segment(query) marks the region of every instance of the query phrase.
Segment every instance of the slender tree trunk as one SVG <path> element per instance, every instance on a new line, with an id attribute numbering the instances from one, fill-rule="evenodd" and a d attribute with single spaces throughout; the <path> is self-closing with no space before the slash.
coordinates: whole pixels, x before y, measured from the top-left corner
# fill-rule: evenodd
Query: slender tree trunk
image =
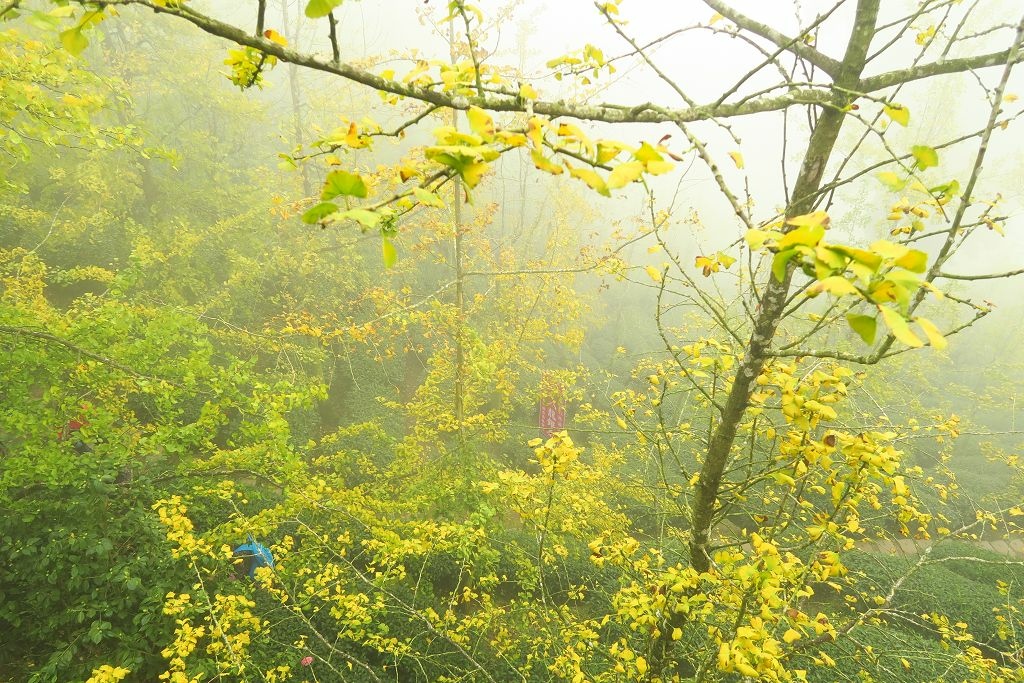
<path id="1" fill-rule="evenodd" d="M 771 356 L 770 349 L 781 319 L 789 292 L 794 268 L 791 264 L 781 282 L 771 275 L 763 290 L 747 350 L 739 365 L 720 417 L 713 430 L 691 505 L 692 524 L 689 550 L 691 566 L 702 573 L 710 569 L 709 538 L 718 520 L 716 516 L 723 474 L 735 442 L 738 429 L 748 407 L 755 380 Z M 834 148 L 844 121 L 844 108 L 850 99 L 849 90 L 856 88 L 874 32 L 880 0 L 859 0 L 855 22 L 831 103 L 823 108 L 810 136 L 807 150 L 786 211 L 787 218 L 809 213 L 815 204 L 823 175 Z M 662 672 L 672 646 L 671 631 L 686 620 L 673 614 L 664 633 L 652 650 L 652 673 Z M 681 673 L 694 675 L 693 663 L 679 662 Z"/>
<path id="2" fill-rule="evenodd" d="M 454 405 L 459 450 L 464 452 L 466 440 L 464 428 L 465 416 L 464 398 L 465 394 L 464 378 L 465 362 L 465 353 L 463 341 L 463 329 L 465 324 L 464 255 L 462 216 L 462 182 L 459 176 L 455 175 L 453 181 L 453 208 L 455 291 L 457 315 L 455 338 Z M 454 22 L 449 22 L 450 59 L 455 64 L 456 56 Z M 458 129 L 458 110 L 451 109 L 451 126 Z"/>
<path id="3" fill-rule="evenodd" d="M 301 88 L 298 65 L 289 62 L 288 67 L 288 77 L 292 109 L 293 137 L 295 146 L 302 145 L 304 136 L 303 132 L 305 128 L 302 105 Z M 301 19 L 297 22 L 294 31 L 290 30 L 289 21 L 288 0 L 282 0 L 282 28 L 290 44 L 297 43 Z M 311 196 L 313 192 L 313 185 L 307 164 L 301 164 L 300 169 L 304 196 Z"/>
<path id="4" fill-rule="evenodd" d="M 791 284 L 793 269 L 792 264 L 781 282 L 771 276 L 763 291 L 757 316 L 745 356 L 739 366 L 720 418 L 713 433 L 697 485 L 691 508 L 693 523 L 690 545 L 691 564 L 700 571 L 707 571 L 711 565 L 707 545 L 714 522 L 722 476 L 735 440 L 738 427 L 748 406 L 754 382 L 770 356 L 769 350 L 778 327 Z M 824 171 L 831 156 L 844 120 L 843 110 L 850 96 L 837 89 L 830 106 L 823 109 L 812 132 L 786 215 L 791 217 L 809 213 L 815 204 Z M 859 0 L 855 23 L 837 83 L 840 88 L 850 89 L 858 83 L 875 26 L 880 0 Z"/>

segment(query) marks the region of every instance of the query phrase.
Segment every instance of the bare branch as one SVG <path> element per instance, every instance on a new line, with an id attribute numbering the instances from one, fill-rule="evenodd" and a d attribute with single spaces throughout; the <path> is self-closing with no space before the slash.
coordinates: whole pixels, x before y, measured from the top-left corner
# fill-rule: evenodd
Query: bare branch
<path id="1" fill-rule="evenodd" d="M 841 178 L 837 177 L 831 182 L 821 188 L 822 193 L 829 192 L 841 186 L 851 183 L 855 180 L 873 171 L 895 162 L 909 161 L 913 158 L 913 154 L 909 152 L 892 159 L 884 159 L 867 166 L 848 176 Z M 980 136 L 984 133 L 985 127 L 978 130 L 933 146 L 934 150 L 941 150 Z M 1002 126 L 1023 115 L 1023 111 L 1000 121 L 996 124 Z M 915 239 L 947 232 L 949 228 L 945 228 L 939 231 L 915 236 Z"/>
<path id="2" fill-rule="evenodd" d="M 340 53 L 340 49 L 337 36 L 337 21 L 332 10 L 328 15 L 330 31 L 329 32 L 329 37 L 332 49 L 333 63 L 337 65 L 341 63 Z"/>
<path id="3" fill-rule="evenodd" d="M 1022 16 L 1017 28 L 1014 44 L 1007 52 L 1002 76 L 994 94 L 994 99 L 986 126 L 981 138 L 970 177 L 965 186 L 955 215 L 950 224 L 950 229 L 945 242 L 933 261 L 925 279 L 930 282 L 934 280 L 947 259 L 951 256 L 957 232 L 963 221 L 967 208 L 971 205 L 974 188 L 979 178 L 992 134 L 996 127 L 1003 97 L 1014 65 L 1021 60 L 1024 53 L 1020 48 L 1024 42 L 1024 16 Z M 923 299 L 924 291 L 920 290 L 916 295 L 910 309 L 911 314 Z"/>
<path id="4" fill-rule="evenodd" d="M 1024 268 L 1000 273 L 971 275 L 955 274 L 942 272 L 936 273 L 936 278 L 971 281 L 991 279 L 999 279 L 1013 277 L 1024 273 Z"/>
<path id="5" fill-rule="evenodd" d="M 999 52 L 976 56 L 937 61 L 906 69 L 896 70 L 870 77 L 861 80 L 858 89 L 864 92 L 873 92 L 886 88 L 928 78 L 933 76 L 971 71 L 990 67 L 1012 65 L 1024 61 L 1024 55 L 1011 48 Z M 1010 59 L 1011 51 L 1015 56 Z"/>
<path id="6" fill-rule="evenodd" d="M 940 55 L 940 59 L 945 59 L 958 40 L 958 36 L 965 27 L 969 18 L 975 15 L 975 11 L 980 0 L 974 0 L 970 7 L 964 12 L 959 23 L 954 29 Z"/>
<path id="7" fill-rule="evenodd" d="M 481 64 L 478 58 L 476 49 L 470 24 L 470 20 L 464 3 L 458 1 L 457 8 L 463 20 L 469 53 L 474 66 L 475 85 L 478 95 L 482 95 L 484 91 L 482 80 L 481 68 Z M 454 44 L 450 47 L 454 53 Z"/>
<path id="8" fill-rule="evenodd" d="M 719 168 L 701 140 L 684 123 L 680 122 L 677 125 L 711 171 L 720 190 L 730 203 L 735 213 L 749 230 L 755 228 L 748 213 L 727 184 Z M 598 5 L 599 10 L 621 38 L 627 42 L 640 56 L 644 61 L 658 76 L 664 82 L 675 91 L 686 104 L 693 106 L 694 102 L 676 82 L 661 69 L 657 65 L 650 57 L 622 28 L 609 14 L 607 9 Z M 720 99 L 715 105 L 722 104 Z"/>
<path id="9" fill-rule="evenodd" d="M 743 29 L 752 32 L 773 43 L 778 47 L 791 52 L 813 64 L 832 77 L 837 78 L 842 66 L 838 61 L 823 54 L 805 43 L 799 38 L 791 38 L 762 23 L 756 21 L 737 11 L 721 0 L 703 0 L 707 5 Z"/>
<path id="10" fill-rule="evenodd" d="M 780 45 L 775 52 L 765 55 L 766 59 L 741 77 L 735 84 L 721 95 L 716 103 L 721 104 L 733 94 L 738 91 L 740 87 L 756 74 L 764 67 L 771 63 L 779 64 L 777 58 L 783 53 L 791 50 L 795 44 L 803 44 L 800 37 L 785 45 Z M 827 11 L 816 18 L 814 22 L 801 31 L 801 36 L 809 34 L 823 23 L 840 7 L 844 4 L 845 0 L 839 0 Z M 783 72 L 785 85 L 791 87 L 792 78 Z M 782 69 L 780 63 L 778 68 Z"/>
<path id="11" fill-rule="evenodd" d="M 774 352 L 770 355 L 777 357 L 805 357 L 834 359 L 861 365 L 873 365 L 884 359 L 913 350 L 914 347 L 904 346 L 894 351 L 890 350 L 894 337 L 890 334 L 880 346 L 870 354 L 859 354 L 827 349 L 812 350 L 808 349 L 792 349 Z M 958 301 L 975 307 L 975 314 L 971 319 L 943 333 L 943 337 L 951 337 L 966 329 L 988 314 L 991 309 L 981 307 L 962 300 Z M 947 298 L 956 299 L 954 297 L 947 295 Z"/>
<path id="12" fill-rule="evenodd" d="M 905 18 L 900 28 L 892 38 L 868 57 L 867 62 L 869 63 L 882 54 L 902 39 L 906 32 L 913 28 L 913 22 L 929 12 L 937 8 L 929 7 L 927 2 L 921 5 L 917 11 Z M 951 3 L 947 0 L 946 7 L 946 15 L 938 23 L 935 27 L 936 33 L 946 23 L 951 9 Z M 925 51 L 935 38 L 934 35 L 923 46 Z M 884 29 L 880 27 L 879 32 Z"/>

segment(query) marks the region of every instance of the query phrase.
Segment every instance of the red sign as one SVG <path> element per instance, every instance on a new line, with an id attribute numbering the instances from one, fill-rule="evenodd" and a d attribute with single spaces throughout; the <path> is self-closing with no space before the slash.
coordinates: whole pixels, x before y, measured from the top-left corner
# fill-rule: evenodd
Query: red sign
<path id="1" fill-rule="evenodd" d="M 542 400 L 540 404 L 539 417 L 539 424 L 541 431 L 545 438 L 550 438 L 552 434 L 565 428 L 565 411 L 564 407 L 550 400 Z"/>

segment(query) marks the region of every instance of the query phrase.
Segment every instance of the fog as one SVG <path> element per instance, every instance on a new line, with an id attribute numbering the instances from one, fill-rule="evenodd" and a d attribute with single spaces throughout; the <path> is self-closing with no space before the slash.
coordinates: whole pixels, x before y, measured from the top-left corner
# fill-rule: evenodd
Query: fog
<path id="1" fill-rule="evenodd" d="M 365 0 L 0 3 L 0 551 L 0 681 L 857 681 L 1015 680 L 1022 669 L 1024 433 L 1024 301 L 1024 184 L 1020 7 L 1011 0 L 642 2 L 369 2 Z"/>

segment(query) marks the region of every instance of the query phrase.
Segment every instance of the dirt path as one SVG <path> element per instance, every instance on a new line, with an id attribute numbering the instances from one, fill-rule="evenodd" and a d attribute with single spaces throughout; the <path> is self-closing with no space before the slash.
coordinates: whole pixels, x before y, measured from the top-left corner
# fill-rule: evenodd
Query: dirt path
<path id="1" fill-rule="evenodd" d="M 928 546 L 936 542 L 935 539 L 929 540 L 901 539 L 882 539 L 880 540 L 866 540 L 857 543 L 857 549 L 873 553 L 896 555 L 917 556 L 924 552 Z M 989 541 L 983 540 L 970 542 L 972 546 L 981 550 L 989 551 L 1015 559 L 1024 560 L 1024 539 L 1014 539 L 1012 540 L 995 540 Z"/>

